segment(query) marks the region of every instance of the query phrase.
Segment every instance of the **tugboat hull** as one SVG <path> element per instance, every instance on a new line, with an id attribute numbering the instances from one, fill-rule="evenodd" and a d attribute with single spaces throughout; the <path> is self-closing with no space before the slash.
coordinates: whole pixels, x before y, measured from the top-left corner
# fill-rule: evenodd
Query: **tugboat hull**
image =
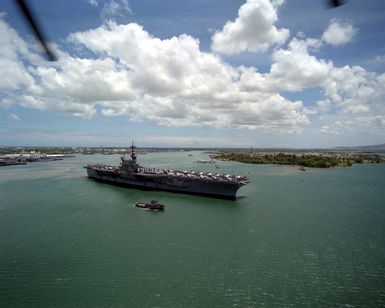
<path id="1" fill-rule="evenodd" d="M 149 202 L 140 202 L 135 204 L 135 208 L 136 207 L 149 210 L 156 211 L 164 211 L 165 207 L 163 204 L 161 204 L 155 200 L 153 200 Z"/>

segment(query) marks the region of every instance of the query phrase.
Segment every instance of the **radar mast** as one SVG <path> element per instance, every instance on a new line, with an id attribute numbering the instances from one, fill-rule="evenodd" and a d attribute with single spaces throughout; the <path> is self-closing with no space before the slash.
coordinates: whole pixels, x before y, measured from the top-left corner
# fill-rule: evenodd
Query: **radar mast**
<path id="1" fill-rule="evenodd" d="M 132 144 L 130 148 L 131 148 L 131 154 L 130 156 L 133 162 L 136 163 L 136 154 L 135 150 L 136 146 L 135 148 L 134 143 L 132 140 Z"/>

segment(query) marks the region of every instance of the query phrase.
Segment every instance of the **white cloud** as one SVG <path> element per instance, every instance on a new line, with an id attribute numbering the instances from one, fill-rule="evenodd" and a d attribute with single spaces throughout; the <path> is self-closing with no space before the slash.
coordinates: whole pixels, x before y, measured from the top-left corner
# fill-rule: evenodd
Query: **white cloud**
<path id="1" fill-rule="evenodd" d="M 192 37 L 184 34 L 178 37 L 162 40 L 153 37 L 143 29 L 140 25 L 133 23 L 125 25 L 118 25 L 112 21 L 99 28 L 85 32 L 72 34 L 70 39 L 77 44 L 81 44 L 99 55 L 104 55 L 120 61 L 131 73 L 133 83 L 135 87 L 140 88 L 148 92 L 160 95 L 175 94 L 188 97 L 198 94 L 201 96 L 205 93 L 209 98 L 213 91 L 223 91 L 236 75 L 236 70 L 224 63 L 217 56 L 199 51 L 199 41 Z"/>
<path id="2" fill-rule="evenodd" d="M 348 134 L 355 136 L 359 135 L 369 137 L 373 135 L 383 138 L 383 133 L 385 130 L 385 106 L 383 103 L 385 100 L 385 74 L 379 75 L 365 71 L 362 67 L 356 66 L 346 66 L 339 68 L 334 68 L 331 73 L 324 86 L 325 96 L 328 98 L 323 102 L 319 102 L 318 106 L 320 111 L 326 112 L 330 110 L 335 111 L 327 113 L 324 120 L 330 122 L 323 126 L 320 132 L 322 133 L 339 135 Z"/>
<path id="3" fill-rule="evenodd" d="M 352 24 L 346 23 L 341 22 L 337 20 L 332 20 L 322 36 L 322 40 L 326 43 L 329 44 L 336 46 L 341 45 L 343 45 L 351 41 L 357 32 L 358 31 Z"/>
<path id="4" fill-rule="evenodd" d="M 334 118 L 338 118 L 341 120 L 336 120 L 332 123 L 327 125 L 322 126 L 319 132 L 323 134 L 343 135 L 354 134 L 360 134 L 369 138 L 371 134 L 375 135 L 379 133 L 383 133 L 385 126 L 385 117 L 384 113 L 379 115 L 357 116 L 352 117 L 340 116 L 333 116 Z"/>
<path id="5" fill-rule="evenodd" d="M 240 84 L 244 91 L 259 91 L 271 93 L 278 93 L 284 91 L 297 92 L 309 88 L 322 87 L 324 83 L 327 79 L 333 67 L 333 62 L 319 59 L 309 53 L 309 49 L 314 48 L 318 48 L 320 41 L 313 39 L 301 40 L 294 38 L 289 44 L 287 49 L 282 48 L 275 51 L 272 56 L 273 62 L 269 72 L 264 74 L 259 73 L 255 68 L 241 68 L 241 73 Z"/>
<path id="6" fill-rule="evenodd" d="M 320 128 L 320 133 L 325 134 L 341 135 L 341 126 L 342 126 L 339 121 L 334 125 L 323 125 L 321 129 Z"/>
<path id="7" fill-rule="evenodd" d="M 289 36 L 289 30 L 284 28 L 280 29 L 276 29 L 275 23 L 278 19 L 277 12 L 278 7 L 285 1 L 255 0 L 247 0 L 245 4 L 241 6 L 238 12 L 238 17 L 233 21 L 228 21 L 221 31 L 216 31 L 212 38 L 212 49 L 217 52 L 225 54 L 234 54 L 246 51 L 254 52 L 267 50 L 273 44 L 281 44 L 285 42 Z"/>
<path id="8" fill-rule="evenodd" d="M 185 34 L 171 39 L 161 40 L 150 35 L 137 24 L 120 25 L 110 22 L 99 28 L 85 32 L 72 34 L 70 38 L 74 43 L 83 45 L 97 54 L 107 56 L 117 60 L 125 66 L 129 72 L 133 87 L 136 91 L 137 96 L 135 100 L 106 105 L 102 111 L 105 116 L 128 114 L 132 119 L 142 119 L 146 118 L 163 125 L 176 126 L 183 126 L 246 127 L 250 128 L 263 127 L 277 129 L 295 128 L 308 123 L 306 116 L 301 114 L 302 104 L 297 102 L 291 102 L 276 93 L 270 94 L 253 91 L 246 92 L 241 89 L 238 82 L 241 71 L 225 63 L 218 57 L 209 53 L 201 52 L 199 48 L 199 41 Z"/>
<path id="9" fill-rule="evenodd" d="M 327 112 L 331 109 L 332 103 L 327 99 L 323 100 L 320 100 L 316 102 L 317 108 L 318 111 L 323 113 Z"/>
<path id="10" fill-rule="evenodd" d="M 359 66 L 353 66 L 335 67 L 332 61 L 323 60 L 311 55 L 311 49 L 317 50 L 321 44 L 320 40 L 294 38 L 289 44 L 287 49 L 282 48 L 277 50 L 273 53 L 273 63 L 269 72 L 262 74 L 252 67 L 246 68 L 241 68 L 240 85 L 244 91 L 259 91 L 267 93 L 278 93 L 283 91 L 298 92 L 311 88 L 319 88 L 324 93 L 324 98 L 315 102 L 315 108 L 302 108 L 300 113 L 304 116 L 318 114 L 320 117 L 331 112 L 340 114 L 340 119 L 345 114 L 349 115 L 358 126 L 349 126 L 353 129 L 364 128 L 362 119 L 373 119 L 373 126 L 383 122 L 377 116 L 385 114 L 385 107 L 383 103 L 385 99 L 385 74 L 379 75 L 367 71 Z M 333 133 L 339 131 L 337 125 L 329 124 L 322 129 L 323 133 L 329 131 Z M 346 120 L 339 122 L 348 125 Z M 366 125 L 371 121 L 367 120 Z"/>
<path id="11" fill-rule="evenodd" d="M 237 138 L 226 136 L 209 136 L 211 135 L 204 136 L 200 135 L 190 136 L 161 135 L 160 135 L 157 134 L 149 136 L 145 135 L 136 138 L 142 142 L 140 143 L 157 144 L 161 144 L 167 146 L 173 146 L 196 147 L 249 147 L 250 144 L 249 140 L 245 140 L 241 138 Z"/>
<path id="12" fill-rule="evenodd" d="M 346 66 L 339 68 L 335 68 L 331 71 L 329 76 L 324 85 L 325 94 L 331 102 L 337 105 L 343 112 L 352 113 L 360 113 L 358 114 L 373 112 L 376 110 L 384 112 L 385 108 L 382 103 L 385 99 L 385 74 L 379 75 L 368 72 L 360 66 Z"/>
<path id="13" fill-rule="evenodd" d="M 302 91 L 303 89 L 322 86 L 323 82 L 327 79 L 333 67 L 332 62 L 316 58 L 316 57 L 309 54 L 309 47 L 316 43 L 312 40 L 299 40 L 295 38 L 289 43 L 288 49 L 279 49 L 273 53 L 273 58 L 274 62 L 271 67 L 270 73 L 268 77 L 270 82 L 276 91 Z"/>
<path id="14" fill-rule="evenodd" d="M 13 105 L 15 104 L 14 99 L 12 99 L 12 98 L 8 96 L 9 97 L 5 97 L 0 100 L 0 107 L 4 109 L 8 109 Z"/>
<path id="15" fill-rule="evenodd" d="M 365 61 L 366 64 L 370 67 L 376 70 L 377 71 L 383 69 L 384 69 L 385 59 L 385 54 L 379 54 L 381 55 L 377 55 Z"/>
<path id="16" fill-rule="evenodd" d="M 33 79 L 20 59 L 22 57 L 28 57 L 28 49 L 27 45 L 19 36 L 14 29 L 10 28 L 6 22 L 0 17 L 0 70 L 1 74 L 0 91 L 14 91 L 26 86 L 33 85 Z"/>
<path id="17" fill-rule="evenodd" d="M 93 6 L 97 7 L 98 5 L 98 1 L 96 0 L 87 0 L 87 2 Z"/>
<path id="18" fill-rule="evenodd" d="M 21 120 L 19 116 L 13 113 L 11 114 L 9 114 L 9 118 L 13 120 L 20 121 Z"/>
<path id="19" fill-rule="evenodd" d="M 167 126 L 193 126 L 223 128 L 243 128 L 293 133 L 301 133 L 306 126 L 310 124 L 309 117 L 321 116 L 330 112 L 341 114 L 340 117 L 354 114 L 354 120 L 362 126 L 372 120 L 379 128 L 383 123 L 385 91 L 385 74 L 379 75 L 369 72 L 358 66 L 335 67 L 332 61 L 318 58 L 313 53 L 321 47 L 322 41 L 317 39 L 295 38 L 285 47 L 280 47 L 273 52 L 271 70 L 263 74 L 254 67 L 232 67 L 216 54 L 200 51 L 199 40 L 185 34 L 167 39 L 155 38 L 136 23 L 122 25 L 109 21 L 98 28 L 70 35 L 69 39 L 75 46 L 75 50 L 85 49 L 88 58 L 82 58 L 57 50 L 61 54 L 59 62 L 49 63 L 35 60 L 26 43 L 4 22 L 0 22 L 0 39 L 3 44 L 1 51 L 3 63 L 11 63 L 13 68 L 19 68 L 19 73 L 9 72 L 14 81 L 3 85 L 0 107 L 7 108 L 16 103 L 28 108 L 43 110 L 54 110 L 89 119 L 98 114 L 109 117 L 126 116 L 133 121 L 148 121 Z M 325 96 L 316 102 L 293 101 L 284 97 L 283 92 L 299 92 L 310 88 L 318 88 Z M 270 3 L 275 10 L 283 1 Z M 327 123 L 328 129 L 337 131 L 333 124 Z M 339 119 L 342 126 L 348 122 Z"/>
<path id="20" fill-rule="evenodd" d="M 378 55 L 374 58 L 374 62 L 379 63 L 385 63 L 385 54 L 381 55 Z"/>
<path id="21" fill-rule="evenodd" d="M 128 4 L 128 0 L 110 0 L 109 2 L 105 3 L 102 10 L 101 11 L 100 15 L 103 20 L 113 19 L 116 17 L 124 17 L 129 15 L 132 14 L 132 11 Z"/>
<path id="22" fill-rule="evenodd" d="M 179 126 L 228 127 L 270 129 L 289 132 L 299 132 L 300 127 L 309 123 L 306 115 L 302 113 L 302 102 L 292 102 L 276 93 L 263 93 L 259 91 L 242 91 L 239 80 L 242 71 L 227 64 L 216 55 L 200 51 L 198 40 L 186 34 L 163 40 L 153 37 L 137 24 L 119 25 L 109 21 L 100 27 L 92 30 L 71 34 L 70 39 L 77 47 L 82 46 L 98 55 L 98 59 L 74 57 L 59 50 L 60 57 L 57 63 L 31 62 L 28 68 L 24 67 L 18 53 L 12 52 L 6 55 L 5 60 L 12 59 L 21 65 L 21 72 L 30 78 L 30 82 L 22 87 L 18 93 L 10 91 L 8 97 L 3 97 L 1 103 L 4 108 L 15 102 L 27 108 L 42 110 L 54 110 L 90 119 L 99 112 L 105 116 L 126 116 L 135 121 L 148 120 L 162 125 Z M 24 43 L 10 27 L 8 33 L 10 38 L 19 40 L 29 53 Z"/>
<path id="23" fill-rule="evenodd" d="M 39 92 L 47 96 L 57 97 L 65 100 L 70 97 L 73 100 L 86 103 L 95 103 L 103 101 L 110 101 L 126 99 L 133 97 L 133 92 L 129 77 L 129 71 L 119 68 L 117 64 L 111 59 L 83 59 L 67 56 L 66 58 L 62 58 L 56 67 L 39 67 L 33 72 L 41 81 Z"/>

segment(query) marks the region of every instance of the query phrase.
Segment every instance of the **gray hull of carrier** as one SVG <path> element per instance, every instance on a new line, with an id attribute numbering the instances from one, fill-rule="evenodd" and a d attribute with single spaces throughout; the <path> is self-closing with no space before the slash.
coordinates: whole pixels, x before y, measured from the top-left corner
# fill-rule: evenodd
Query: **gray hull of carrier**
<path id="1" fill-rule="evenodd" d="M 250 181 L 245 176 L 235 176 L 189 171 L 177 171 L 165 169 L 145 168 L 139 165 L 136 160 L 136 154 L 134 150 L 135 146 L 131 146 L 131 159 L 121 158 L 121 164 L 118 166 L 110 166 L 98 164 L 90 165 L 86 166 L 88 177 L 97 181 L 120 186 L 146 190 L 157 190 L 175 192 L 179 193 L 200 195 L 218 198 L 231 199 L 235 200 L 238 189 Z"/>

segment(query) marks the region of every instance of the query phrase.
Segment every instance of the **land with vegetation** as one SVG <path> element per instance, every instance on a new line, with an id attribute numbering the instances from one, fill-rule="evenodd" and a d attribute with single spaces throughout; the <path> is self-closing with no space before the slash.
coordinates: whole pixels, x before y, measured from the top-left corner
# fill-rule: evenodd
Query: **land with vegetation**
<path id="1" fill-rule="evenodd" d="M 241 153 L 227 152 L 215 155 L 215 159 L 226 161 L 235 161 L 244 163 L 259 164 L 295 165 L 299 166 L 319 168 L 342 167 L 348 167 L 354 164 L 367 163 L 385 163 L 385 157 L 374 154 L 344 154 L 338 153 L 334 154 L 314 153 L 307 154 L 303 153 Z"/>

